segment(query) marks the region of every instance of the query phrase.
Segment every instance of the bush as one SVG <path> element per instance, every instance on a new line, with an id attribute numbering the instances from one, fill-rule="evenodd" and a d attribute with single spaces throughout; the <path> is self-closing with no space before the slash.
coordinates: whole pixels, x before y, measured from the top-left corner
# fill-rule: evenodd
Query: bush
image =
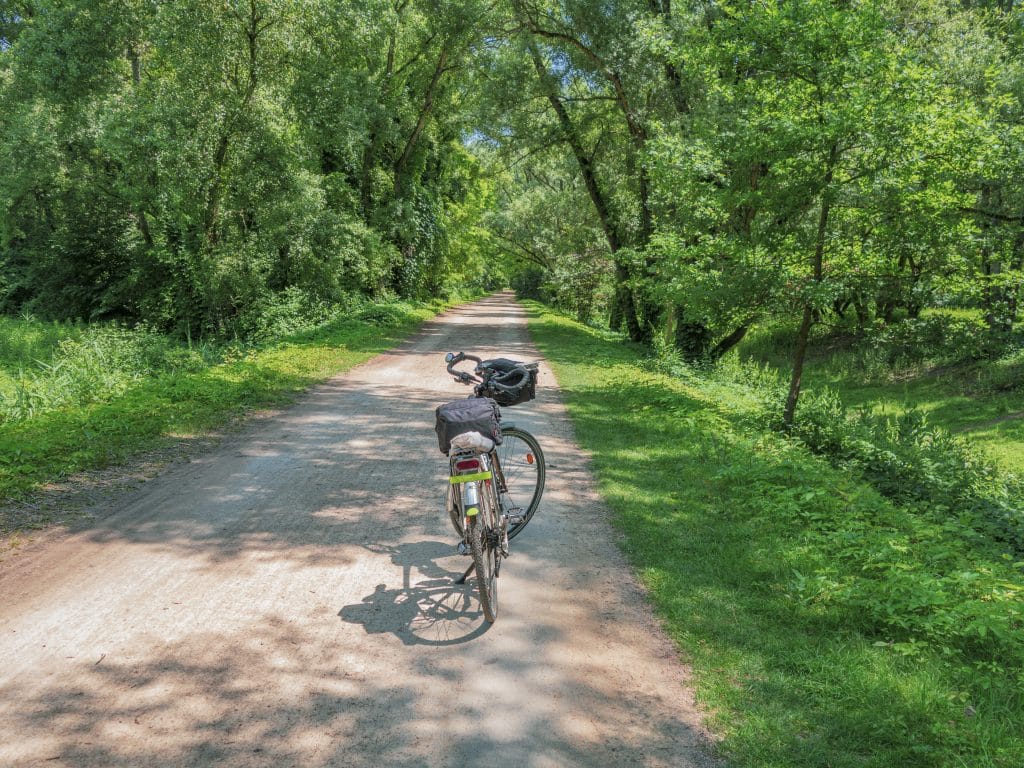
<path id="1" fill-rule="evenodd" d="M 860 347 L 861 352 L 869 362 L 881 363 L 888 367 L 926 362 L 955 362 L 977 360 L 988 356 L 992 353 L 990 332 L 981 318 L 943 313 L 932 313 L 916 318 L 909 318 L 896 323 L 881 325 L 869 329 Z"/>
<path id="2" fill-rule="evenodd" d="M 248 341 L 258 343 L 265 342 L 309 330 L 328 321 L 337 314 L 338 308 L 311 296 L 300 288 L 293 286 L 269 296 L 261 302 L 250 307 L 243 315 L 240 324 L 244 338 Z"/>
<path id="3" fill-rule="evenodd" d="M 368 323 L 387 326 L 397 324 L 403 317 L 405 313 L 402 307 L 396 304 L 372 304 L 364 307 L 354 314 L 356 319 Z"/>
<path id="4" fill-rule="evenodd" d="M 212 356 L 209 351 L 185 347 L 160 334 L 143 327 L 134 329 L 111 325 L 91 327 L 58 342 L 47 360 L 37 360 L 14 377 L 12 392 L 0 395 L 0 420 L 21 420 L 66 406 L 81 405 L 99 401 L 124 390 L 131 384 L 145 377 L 165 372 L 192 371 L 205 367 Z"/>
<path id="5" fill-rule="evenodd" d="M 80 338 L 82 331 L 81 326 L 69 323 L 53 322 L 43 322 L 30 315 L 24 315 L 18 318 L 0 316 L 0 366 L 9 370 L 25 366 L 39 359 L 49 356 L 62 340 Z"/>
<path id="6" fill-rule="evenodd" d="M 590 323 L 594 317 L 606 317 L 614 291 L 612 281 L 613 265 L 598 252 L 586 254 L 574 254 L 558 260 L 554 268 L 543 284 L 543 292 L 552 298 L 554 305 L 563 310 L 572 312 L 580 323 Z"/>
<path id="7" fill-rule="evenodd" d="M 928 423 L 923 412 L 912 410 L 896 418 L 881 417 L 862 410 L 849 413 L 836 393 L 825 390 L 805 395 L 791 432 L 813 451 L 829 458 L 832 462 L 855 470 L 883 494 L 901 504 L 915 506 L 939 521 L 955 516 L 966 529 L 982 531 L 1009 543 L 1016 551 L 1024 553 L 1024 485 L 1015 476 L 1001 473 L 981 451 L 966 441 Z"/>

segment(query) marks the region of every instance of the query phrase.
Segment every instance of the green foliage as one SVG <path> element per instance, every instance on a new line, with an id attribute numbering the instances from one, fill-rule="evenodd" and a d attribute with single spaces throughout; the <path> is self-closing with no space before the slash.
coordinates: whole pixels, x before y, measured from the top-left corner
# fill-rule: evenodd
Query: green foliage
<path id="1" fill-rule="evenodd" d="M 314 312 L 314 305 L 340 302 L 350 296 L 443 296 L 450 272 L 476 287 L 482 281 L 464 276 L 486 200 L 480 175 L 458 138 L 462 130 L 450 73 L 466 53 L 470 32 L 484 17 L 471 1 L 442 13 L 420 3 L 362 5 L 271 0 L 209 6 L 192 1 L 160 4 L 90 0 L 60 3 L 43 0 L 22 16 L 0 52 L 0 275 L 0 311 L 30 311 L 49 318 L 140 320 L 186 339 L 273 335 L 286 314 Z"/>
<path id="2" fill-rule="evenodd" d="M 992 338 L 985 323 L 978 317 L 960 316 L 937 312 L 914 318 L 908 318 L 899 322 L 881 325 L 872 328 L 859 343 L 869 353 L 876 350 L 889 368 L 898 368 L 903 365 L 930 361 L 934 363 L 972 361 L 988 356 L 992 350 Z"/>
<path id="3" fill-rule="evenodd" d="M 259 346 L 233 345 L 193 349 L 149 330 L 129 330 L 114 326 L 77 329 L 75 336 L 56 341 L 49 359 L 22 373 L 14 394 L 2 393 L 6 419 L 0 422 L 0 499 L 23 495 L 46 482 L 77 471 L 115 463 L 172 436 L 193 435 L 221 425 L 245 410 L 284 403 L 311 385 L 376 355 L 405 336 L 439 307 L 394 303 L 363 306 L 356 317 L 339 311 L 326 322 Z M 0 516 L 0 536 L 11 532 Z"/>
<path id="4" fill-rule="evenodd" d="M 550 303 L 551 298 L 547 291 L 546 280 L 546 272 L 538 267 L 516 270 L 510 284 L 520 298 L 527 298 Z"/>
<path id="5" fill-rule="evenodd" d="M 0 370 L 15 371 L 51 354 L 54 347 L 64 340 L 80 339 L 82 332 L 82 326 L 60 323 L 42 322 L 30 315 L 25 315 L 19 318 L 0 317 Z"/>
<path id="6" fill-rule="evenodd" d="M 356 299 L 336 304 L 331 304 L 312 296 L 295 286 L 291 286 L 276 294 L 272 295 L 243 314 L 240 319 L 242 334 L 245 338 L 255 343 L 266 343 L 314 328 L 346 314 L 350 305 L 357 303 Z"/>
<path id="7" fill-rule="evenodd" d="M 1024 555 L 1024 486 L 1016 475 L 998 467 L 986 452 L 967 438 L 931 422 L 927 413 L 911 404 L 894 415 L 876 412 L 874 399 L 864 400 L 858 408 L 848 409 L 839 391 L 822 385 L 809 392 L 789 432 L 811 450 L 864 479 L 884 495 L 903 505 L 914 505 L 941 522 L 953 517 L 966 537 L 974 528 L 1006 542 L 1011 548 Z M 875 339 L 855 342 L 842 359 L 817 364 L 858 380 L 882 371 L 890 388 L 889 373 L 926 359 L 931 365 L 957 360 L 989 342 L 988 330 L 974 318 L 941 314 L 884 327 Z M 709 378 L 734 389 L 744 388 L 753 406 L 750 424 L 778 426 L 774 406 L 781 398 L 783 369 L 736 360 L 708 373 Z M 779 352 L 773 347 L 787 336 L 762 333 L 757 345 L 760 359 L 772 360 Z M 848 379 L 833 378 L 833 386 L 848 385 Z M 750 356 L 755 344 L 748 344 L 743 353 Z"/>
<path id="8" fill-rule="evenodd" d="M 604 318 L 611 301 L 613 291 L 611 278 L 612 268 L 611 260 L 601 251 L 587 254 L 572 254 L 570 258 L 563 258 L 558 261 L 547 282 L 547 289 L 555 305 L 565 310 L 572 312 L 578 321 L 585 323 L 591 322 L 596 317 Z"/>
<path id="9" fill-rule="evenodd" d="M 967 152 L 977 144 L 977 115 L 959 94 L 945 86 L 945 70 L 929 67 L 921 54 L 945 33 L 903 34 L 900 24 L 942 25 L 945 10 L 921 5 L 905 17 L 882 1 L 841 8 L 811 0 L 782 5 L 731 6 L 720 18 L 708 10 L 706 25 L 679 25 L 651 41 L 656 50 L 666 45 L 682 61 L 695 63 L 701 79 L 692 85 L 699 103 L 685 132 L 669 122 L 652 142 L 650 152 L 656 199 L 665 212 L 656 241 L 660 293 L 686 308 L 689 318 L 722 330 L 770 314 L 787 314 L 807 303 L 822 310 L 837 300 L 871 302 L 884 290 L 898 290 L 905 302 L 914 291 L 926 293 L 924 274 L 935 275 L 955 263 L 968 244 L 966 230 L 950 223 L 967 203 L 949 183 L 949 177 L 963 171 Z"/>
<path id="10" fill-rule="evenodd" d="M 813 342 L 817 351 L 805 380 L 810 390 L 834 389 L 851 409 L 891 418 L 915 409 L 926 415 L 930 424 L 961 436 L 980 448 L 1005 471 L 1024 474 L 1024 393 L 1021 389 L 1024 351 L 1011 347 L 996 358 L 971 359 L 981 350 L 992 353 L 991 335 L 978 323 L 976 311 L 943 312 L 944 321 L 924 325 L 932 328 L 926 335 L 918 332 L 922 326 L 915 321 L 910 326 L 911 344 L 897 325 L 886 327 L 874 335 L 876 343 L 869 344 L 843 324 L 829 329 L 822 324 Z M 770 413 L 780 397 L 778 379 L 787 373 L 792 330 L 784 326 L 760 326 L 740 346 L 740 357 L 725 360 L 716 376 L 736 381 L 751 367 L 771 375 L 775 382 L 755 388 L 770 399 L 765 411 Z"/>
<path id="11" fill-rule="evenodd" d="M 977 448 L 961 437 L 951 435 L 943 429 L 929 425 L 924 414 L 911 410 L 896 417 L 882 417 L 863 410 L 849 413 L 836 393 L 826 389 L 808 397 L 791 433 L 800 439 L 813 451 L 824 455 L 835 464 L 853 469 L 884 495 L 903 505 L 916 505 L 939 524 L 953 520 L 953 529 L 966 538 L 975 529 L 1004 540 L 1020 555 L 1024 555 L 1024 485 L 1012 475 L 1006 476 Z"/>
<path id="12" fill-rule="evenodd" d="M 612 291 L 614 265 L 599 225 L 589 211 L 585 190 L 564 161 L 551 153 L 533 158 L 528 172 L 501 172 L 502 184 L 495 197 L 495 209 L 484 218 L 492 233 L 491 242 L 495 256 L 503 260 L 512 276 L 511 285 L 523 296 L 544 300 L 573 313 L 583 322 L 607 318 Z M 486 157 L 496 167 L 500 159 L 483 148 L 477 148 L 477 152 Z"/>
<path id="13" fill-rule="evenodd" d="M 122 392 L 134 383 L 163 372 L 185 372 L 205 367 L 206 362 L 199 351 L 184 349 L 164 336 L 145 329 L 130 329 L 114 326 L 99 326 L 83 330 L 76 338 L 66 338 L 58 342 L 47 359 L 36 359 L 31 366 L 18 370 L 8 394 L 0 394 L 0 423 L 28 419 L 46 412 L 66 407 L 81 406 L 100 401 Z"/>
<path id="14" fill-rule="evenodd" d="M 1012 768 L 1024 761 L 1024 744 L 1017 726 L 1024 715 L 1024 636 L 1021 631 L 1024 576 L 1001 542 L 971 528 L 970 515 L 883 497 L 860 479 L 861 472 L 832 468 L 798 443 L 756 425 L 757 393 L 687 366 L 684 379 L 651 371 L 633 350 L 534 306 L 530 330 L 557 372 L 580 441 L 592 457 L 602 492 L 625 535 L 624 547 L 642 576 L 669 629 L 693 665 L 699 700 L 712 712 L 724 754 L 736 766 L 968 766 Z M 930 442 L 932 434 L 912 418 L 904 426 L 903 444 Z M 772 378 L 761 369 L 748 371 L 751 382 Z M 842 410 L 826 399 L 817 407 L 828 414 Z M 938 444 L 921 454 L 938 463 Z"/>

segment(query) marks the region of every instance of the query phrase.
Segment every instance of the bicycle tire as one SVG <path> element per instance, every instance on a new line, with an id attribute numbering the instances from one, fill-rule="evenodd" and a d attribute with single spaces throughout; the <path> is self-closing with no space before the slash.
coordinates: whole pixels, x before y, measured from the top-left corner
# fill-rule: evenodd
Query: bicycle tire
<path id="1" fill-rule="evenodd" d="M 497 583 L 498 555 L 490 533 L 492 526 L 493 513 L 488 511 L 490 504 L 484 503 L 479 513 L 469 519 L 469 546 L 475 569 L 475 577 L 480 604 L 485 620 L 493 624 L 497 616 Z"/>
<path id="2" fill-rule="evenodd" d="M 504 480 L 507 492 L 498 494 L 499 508 L 503 510 L 518 507 L 523 510 L 520 520 L 508 528 L 508 538 L 512 539 L 522 531 L 532 518 L 539 506 L 545 485 L 546 475 L 546 465 L 543 452 L 536 438 L 530 433 L 518 427 L 503 428 L 503 443 L 494 449 Z M 516 503 L 529 499 L 527 504 Z M 533 461 L 528 461 L 528 455 L 532 455 Z"/>

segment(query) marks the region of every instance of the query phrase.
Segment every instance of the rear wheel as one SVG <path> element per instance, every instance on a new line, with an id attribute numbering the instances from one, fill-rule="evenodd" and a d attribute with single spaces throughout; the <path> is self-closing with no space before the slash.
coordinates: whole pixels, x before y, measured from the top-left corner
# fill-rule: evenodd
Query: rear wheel
<path id="1" fill-rule="evenodd" d="M 526 526 L 538 508 L 544 490 L 546 474 L 546 465 L 543 452 L 533 435 L 517 427 L 510 427 L 502 429 L 503 439 L 502 444 L 491 451 L 492 463 L 504 479 L 505 490 L 497 489 L 499 513 L 509 517 L 507 537 L 512 539 Z M 455 503 L 454 491 L 449 487 L 446 505 L 452 525 L 461 538 L 463 534 L 462 513 Z"/>
<path id="2" fill-rule="evenodd" d="M 469 545 L 475 568 L 475 575 L 483 617 L 492 624 L 497 617 L 497 588 L 498 566 L 500 554 L 498 540 L 499 530 L 494 523 L 494 515 L 485 509 L 481 509 L 480 513 L 469 518 Z"/>

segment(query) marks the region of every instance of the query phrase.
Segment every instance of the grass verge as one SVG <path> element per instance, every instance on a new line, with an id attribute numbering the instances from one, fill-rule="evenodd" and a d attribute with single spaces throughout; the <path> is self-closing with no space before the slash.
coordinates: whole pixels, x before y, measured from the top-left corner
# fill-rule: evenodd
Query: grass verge
<path id="1" fill-rule="evenodd" d="M 105 466 L 157 445 L 163 439 L 206 432 L 223 425 L 244 411 L 284 404 L 306 388 L 358 364 L 391 347 L 447 305 L 436 303 L 428 305 L 392 304 L 358 314 L 360 318 L 337 321 L 305 333 L 296 334 L 274 344 L 229 355 L 219 364 L 203 366 L 198 370 L 165 372 L 135 383 L 105 400 L 46 411 L 32 418 L 0 423 L 0 501 L 21 497 L 46 483 L 77 471 Z M 0 518 L 0 534 L 11 533 L 4 519 Z"/>
<path id="2" fill-rule="evenodd" d="M 956 520 L 940 520 L 893 504 L 862 482 L 778 436 L 750 426 L 748 394 L 716 383 L 684 382 L 649 369 L 638 351 L 531 303 L 531 332 L 558 376 L 581 445 L 591 452 L 600 487 L 626 537 L 625 548 L 671 633 L 694 670 L 698 694 L 723 740 L 721 748 L 734 765 L 767 768 L 937 767 L 1014 768 L 1024 764 L 1024 630 L 1024 581 L 1020 569 L 997 543 L 960 531 Z"/>

